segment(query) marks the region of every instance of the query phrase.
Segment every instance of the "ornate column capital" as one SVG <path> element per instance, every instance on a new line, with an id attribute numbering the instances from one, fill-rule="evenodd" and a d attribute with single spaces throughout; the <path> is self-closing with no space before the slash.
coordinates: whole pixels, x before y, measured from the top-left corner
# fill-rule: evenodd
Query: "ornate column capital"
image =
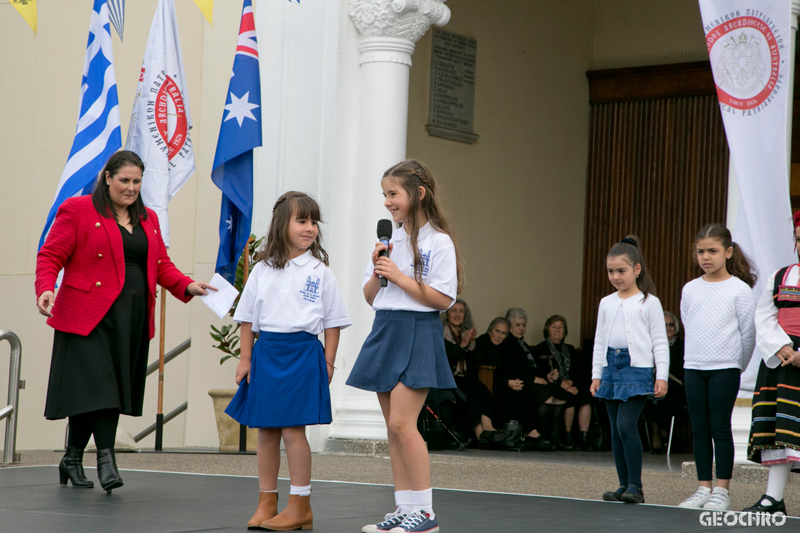
<path id="1" fill-rule="evenodd" d="M 798 15 L 800 15 L 800 0 L 791 0 L 791 12 L 792 14 L 791 19 L 791 23 L 793 30 L 798 30 Z"/>
<path id="2" fill-rule="evenodd" d="M 431 25 L 443 26 L 449 22 L 451 13 L 449 8 L 443 4 L 447 0 L 350 0 L 350 15 L 353 22 L 363 37 L 388 37 L 404 39 L 416 43 L 427 31 Z"/>

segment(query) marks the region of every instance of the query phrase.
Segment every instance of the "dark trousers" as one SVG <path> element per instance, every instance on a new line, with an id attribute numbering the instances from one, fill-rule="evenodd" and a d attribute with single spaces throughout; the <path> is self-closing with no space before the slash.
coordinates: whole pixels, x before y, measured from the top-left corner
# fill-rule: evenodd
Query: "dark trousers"
<path id="1" fill-rule="evenodd" d="M 717 478 L 725 480 L 731 479 L 734 460 L 734 445 L 731 427 L 731 418 L 740 383 L 740 370 L 736 368 L 705 371 L 685 369 L 685 386 L 689 412 L 692 424 L 694 453 L 696 461 L 698 481 L 711 481 L 713 456 L 716 455 L 716 468 Z"/>
<path id="2" fill-rule="evenodd" d="M 466 398 L 465 402 L 457 401 L 457 406 L 458 418 L 462 425 L 466 425 L 470 433 L 474 427 L 480 424 L 482 415 L 491 418 L 492 410 L 492 396 L 487 387 L 475 377 L 470 376 L 460 377 L 462 376 L 454 377 L 459 390 L 463 393 Z"/>
<path id="3" fill-rule="evenodd" d="M 69 427 L 68 446 L 84 450 L 90 438 L 94 433 L 96 448 L 100 450 L 114 448 L 116 433 L 120 412 L 116 409 L 103 409 L 69 417 Z"/>
<path id="4" fill-rule="evenodd" d="M 611 400 L 605 400 L 610 423 L 613 455 L 620 485 L 625 487 L 633 485 L 641 489 L 642 485 L 641 477 L 643 448 L 638 430 L 638 421 L 644 407 L 646 400 L 645 396 L 630 397 L 627 401 Z"/>

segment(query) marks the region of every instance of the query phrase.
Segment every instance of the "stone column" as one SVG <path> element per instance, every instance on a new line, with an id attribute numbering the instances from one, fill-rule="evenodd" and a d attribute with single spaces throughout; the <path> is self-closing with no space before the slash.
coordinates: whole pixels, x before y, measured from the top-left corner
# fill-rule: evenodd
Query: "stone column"
<path id="1" fill-rule="evenodd" d="M 385 170 L 406 158 L 406 147 L 408 112 L 409 78 L 415 44 L 433 25 L 443 26 L 450 20 L 450 9 L 444 5 L 445 0 L 350 0 L 350 16 L 359 33 L 360 70 L 359 75 L 359 124 L 356 172 L 354 188 L 363 198 L 352 212 L 351 226 L 353 243 L 364 243 L 363 250 L 355 245 L 353 254 L 358 254 L 357 264 L 367 266 L 370 244 L 376 240 L 376 222 L 382 218 L 389 218 L 382 204 L 380 180 Z M 334 419 L 329 435 L 330 439 L 386 440 L 386 428 L 375 394 L 345 387 L 334 406 Z M 348 334 L 366 338 L 374 315 L 365 303 L 356 309 L 349 309 L 354 325 Z M 349 373 L 358 352 L 340 353 L 345 371 Z M 342 449 L 343 443 L 329 440 L 326 449 L 334 451 Z"/>

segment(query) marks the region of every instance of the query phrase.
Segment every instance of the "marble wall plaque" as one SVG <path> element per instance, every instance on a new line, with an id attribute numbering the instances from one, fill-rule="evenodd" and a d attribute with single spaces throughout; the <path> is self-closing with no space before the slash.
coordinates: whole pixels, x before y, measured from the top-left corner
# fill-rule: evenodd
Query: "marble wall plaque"
<path id="1" fill-rule="evenodd" d="M 429 110 L 429 119 L 426 128 L 430 134 L 470 143 L 474 142 L 479 137 L 474 134 L 473 127 L 477 40 L 437 29 L 433 29 Z"/>

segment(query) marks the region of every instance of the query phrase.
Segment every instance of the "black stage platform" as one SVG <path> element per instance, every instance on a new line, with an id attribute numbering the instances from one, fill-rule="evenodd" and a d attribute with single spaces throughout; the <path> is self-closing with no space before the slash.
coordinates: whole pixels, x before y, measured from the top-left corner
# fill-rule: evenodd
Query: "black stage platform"
<path id="1" fill-rule="evenodd" d="M 0 468 L 0 530 L 4 533 L 74 532 L 155 533 L 246 531 L 246 522 L 252 514 L 257 498 L 258 485 L 256 478 L 125 470 L 121 471 L 126 485 L 109 496 L 99 489 L 77 489 L 59 486 L 56 466 Z M 730 531 L 800 531 L 800 520 L 791 518 L 781 528 L 708 527 L 700 523 L 700 512 L 666 507 L 519 495 L 448 490 L 435 490 L 434 501 L 443 533 L 482 532 L 526 532 L 649 533 L 721 530 Z M 358 533 L 365 523 L 372 522 L 388 510 L 394 500 L 390 486 L 314 481 L 312 504 L 315 515 L 314 532 Z M 278 484 L 282 495 L 288 494 L 288 481 L 283 480 Z M 95 469 L 87 467 L 87 476 L 96 481 Z M 285 506 L 285 495 L 278 507 Z"/>

